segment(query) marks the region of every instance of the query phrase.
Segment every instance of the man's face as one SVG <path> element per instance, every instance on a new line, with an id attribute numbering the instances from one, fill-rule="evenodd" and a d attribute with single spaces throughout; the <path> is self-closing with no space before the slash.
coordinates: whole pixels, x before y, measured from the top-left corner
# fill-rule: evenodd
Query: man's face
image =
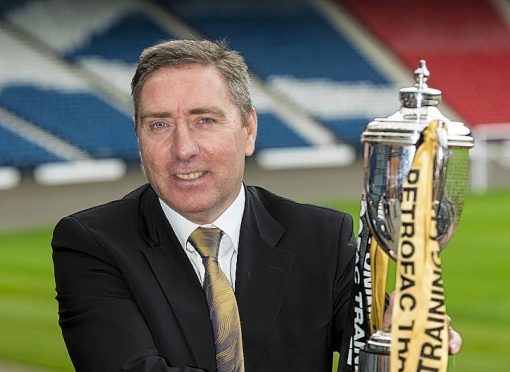
<path id="1" fill-rule="evenodd" d="M 243 125 L 238 107 L 233 103 L 228 93 L 226 83 L 218 70 L 213 67 L 194 64 L 177 68 L 161 68 L 152 73 L 146 80 L 141 91 L 138 110 L 138 137 L 142 161 L 148 179 L 160 198 L 173 209 L 191 221 L 201 224 L 212 222 L 233 202 L 239 193 L 243 178 L 245 157 L 253 154 L 257 125 L 255 110 L 251 112 L 245 125 Z"/>

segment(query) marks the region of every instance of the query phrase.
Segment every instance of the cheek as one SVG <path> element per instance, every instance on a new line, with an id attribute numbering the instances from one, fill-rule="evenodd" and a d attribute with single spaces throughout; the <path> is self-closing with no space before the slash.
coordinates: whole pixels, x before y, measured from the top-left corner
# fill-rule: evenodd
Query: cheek
<path id="1" fill-rule="evenodd" d="M 157 172 L 159 168 L 163 167 L 166 161 L 165 159 L 164 152 L 158 144 L 145 142 L 140 144 L 140 151 L 142 159 L 143 164 L 146 170 L 150 172 Z"/>
<path id="2" fill-rule="evenodd" d="M 210 160 L 220 161 L 220 159 L 226 159 L 231 158 L 232 154 L 236 148 L 236 143 L 233 136 L 229 133 L 219 132 L 220 133 L 206 134 L 202 134 L 196 137 L 195 138 L 195 142 L 198 146 L 200 155 L 199 155 L 202 159 L 206 158 Z"/>
<path id="3" fill-rule="evenodd" d="M 244 162 L 246 144 L 244 139 L 240 138 L 232 138 L 228 141 L 224 141 L 221 145 L 216 147 L 215 153 L 220 154 L 223 161 L 226 166 L 231 168 L 236 167 L 240 162 Z"/>
<path id="4" fill-rule="evenodd" d="M 139 145 L 140 152 L 142 159 L 143 162 L 146 163 L 152 158 L 152 153 L 149 151 L 150 147 L 146 143 L 142 142 L 140 142 Z"/>

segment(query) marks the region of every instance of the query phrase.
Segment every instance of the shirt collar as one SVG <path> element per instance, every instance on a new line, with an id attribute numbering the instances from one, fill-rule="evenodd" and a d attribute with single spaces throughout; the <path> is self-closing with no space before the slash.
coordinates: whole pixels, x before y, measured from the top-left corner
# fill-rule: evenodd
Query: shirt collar
<path id="1" fill-rule="evenodd" d="M 245 196 L 244 184 L 240 190 L 239 194 L 232 204 L 214 221 L 208 225 L 202 225 L 207 227 L 213 225 L 221 229 L 226 234 L 229 236 L 234 246 L 236 253 L 238 249 L 241 223 L 244 212 Z M 201 226 L 190 221 L 165 204 L 163 200 L 159 199 L 160 204 L 166 217 L 173 229 L 182 247 L 187 248 L 187 241 L 192 232 L 198 227 Z"/>

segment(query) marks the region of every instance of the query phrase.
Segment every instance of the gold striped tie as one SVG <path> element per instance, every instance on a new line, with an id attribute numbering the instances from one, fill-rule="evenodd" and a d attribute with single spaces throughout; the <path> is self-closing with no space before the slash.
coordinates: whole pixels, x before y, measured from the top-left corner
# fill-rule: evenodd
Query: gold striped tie
<path id="1" fill-rule="evenodd" d="M 234 292 L 230 283 L 219 266 L 218 261 L 218 255 L 219 247 L 223 231 L 218 228 L 206 228 L 198 227 L 190 236 L 189 241 L 195 248 L 202 258 L 205 269 L 204 281 L 203 286 L 209 307 L 211 321 L 213 329 L 216 352 L 217 372 L 240 372 L 244 371 L 244 363 L 241 328 L 238 310 Z"/>

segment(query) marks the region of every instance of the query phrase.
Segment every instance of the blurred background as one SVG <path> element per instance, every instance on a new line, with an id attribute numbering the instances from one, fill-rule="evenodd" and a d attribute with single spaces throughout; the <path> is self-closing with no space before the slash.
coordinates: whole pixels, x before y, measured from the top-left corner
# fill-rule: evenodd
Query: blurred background
<path id="1" fill-rule="evenodd" d="M 252 95 L 260 119 L 256 153 L 247 163 L 246 183 L 259 185 L 300 201 L 321 204 L 345 210 L 357 216 L 362 183 L 362 150 L 360 135 L 368 123 L 377 117 L 386 117 L 400 109 L 398 89 L 414 85 L 413 71 L 424 58 L 431 73 L 428 85 L 443 91 L 442 112 L 450 119 L 463 122 L 472 129 L 477 145 L 471 152 L 470 189 L 460 227 L 444 254 L 446 300 L 455 325 L 465 337 L 464 352 L 455 357 L 456 371 L 508 370 L 510 347 L 510 297 L 505 290 L 509 283 L 510 255 L 506 222 L 510 209 L 510 0 L 430 0 L 421 2 L 361 0 L 218 0 L 214 1 L 140 0 L 1 0 L 0 5 L 0 371 L 72 371 L 58 328 L 50 245 L 52 227 L 63 215 L 120 197 L 146 181 L 140 167 L 131 117 L 130 81 L 141 50 L 164 39 L 190 37 L 224 39 L 244 56 L 253 78 Z"/>

